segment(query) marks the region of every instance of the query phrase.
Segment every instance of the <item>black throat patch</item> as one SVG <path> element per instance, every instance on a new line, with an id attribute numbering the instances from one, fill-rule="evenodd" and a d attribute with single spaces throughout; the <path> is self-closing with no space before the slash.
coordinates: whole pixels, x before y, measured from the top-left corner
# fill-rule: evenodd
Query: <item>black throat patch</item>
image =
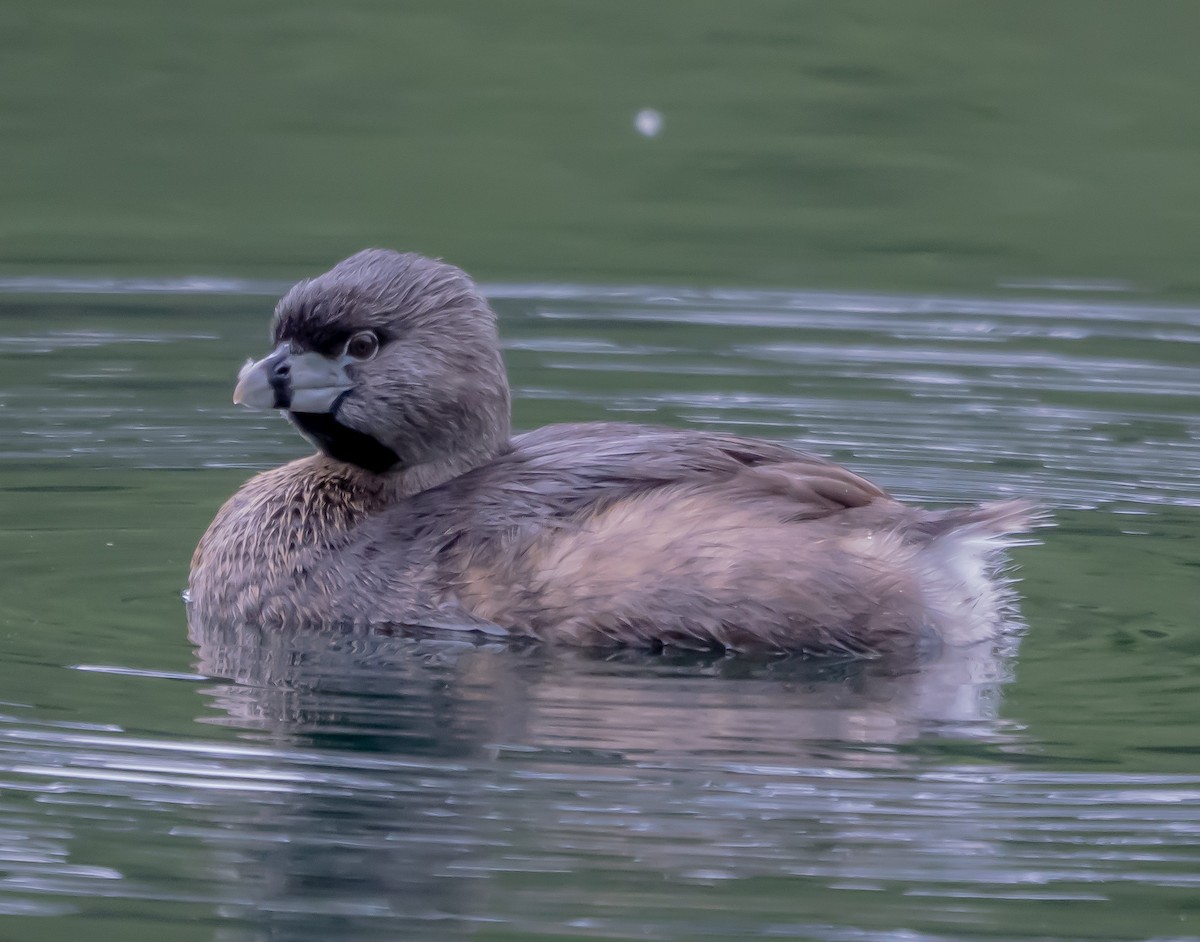
<path id="1" fill-rule="evenodd" d="M 289 417 L 301 431 L 313 440 L 323 452 L 333 459 L 351 464 L 374 473 L 382 473 L 394 467 L 400 460 L 396 453 L 371 436 L 339 424 L 333 414 L 289 412 Z"/>

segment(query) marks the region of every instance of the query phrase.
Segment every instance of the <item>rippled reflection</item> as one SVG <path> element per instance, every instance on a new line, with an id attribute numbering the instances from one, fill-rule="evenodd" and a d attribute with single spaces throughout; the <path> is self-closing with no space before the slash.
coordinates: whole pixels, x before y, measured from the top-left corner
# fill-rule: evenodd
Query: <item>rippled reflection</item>
<path id="1" fill-rule="evenodd" d="M 288 632 L 192 623 L 201 673 L 232 681 L 211 691 L 228 724 L 295 736 L 312 730 L 356 739 L 382 737 L 389 749 L 400 747 L 474 756 L 500 749 L 559 750 L 564 756 L 597 752 L 613 760 L 666 762 L 783 759 L 789 762 L 832 753 L 852 764 L 857 747 L 904 744 L 931 730 L 981 736 L 994 736 L 1000 683 L 1006 678 L 1012 639 L 945 648 L 927 662 L 825 662 L 800 659 L 575 651 L 529 645 L 318 632 Z M 874 767 L 883 760 L 864 752 L 861 760 Z"/>
<path id="2" fill-rule="evenodd" d="M 1146 906 L 1174 912 L 1200 889 L 1200 776 L 1044 772 L 1019 762 L 1029 749 L 1022 732 L 996 719 L 995 685 L 1006 659 L 977 647 L 951 665 L 824 664 L 731 657 L 612 655 L 421 638 L 311 634 L 285 638 L 256 630 L 194 625 L 203 725 L 236 732 L 234 739 L 166 739 L 8 719 L 0 735 L 9 877 L 0 887 L 8 912 L 68 913 L 93 901 L 214 906 L 225 938 L 365 938 L 390 931 L 451 938 L 482 925 L 524 937 L 629 934 L 668 939 L 698 928 L 834 939 L 870 934 L 900 917 L 929 935 L 964 923 L 1036 919 L 1065 903 L 1101 907 L 1083 923 L 1121 922 L 1122 900 L 1138 895 L 1125 925 L 1146 924 Z M 102 865 L 87 862 L 84 847 L 99 840 L 116 845 Z"/>
<path id="3" fill-rule="evenodd" d="M 974 500 L 1029 491 L 1059 506 L 1092 506 L 1111 500 L 1200 506 L 1200 423 L 1194 409 L 1200 384 L 1191 350 L 1200 340 L 1200 309 L 1152 305 L 800 292 L 708 291 L 540 285 L 489 285 L 488 292 L 500 310 L 520 427 L 569 418 L 615 418 L 727 428 L 796 442 L 898 483 L 901 495 L 928 500 Z M 158 295 L 148 290 L 132 309 L 105 318 L 107 329 L 42 327 L 38 305 L 6 301 L 7 326 L 0 339 L 10 403 L 0 416 L 8 457 L 28 461 L 96 456 L 132 467 L 226 467 L 275 464 L 298 453 L 295 436 L 272 416 L 236 414 L 220 383 L 259 341 L 269 302 L 255 297 L 229 301 L 223 288 L 185 282 L 149 288 L 186 292 L 207 330 L 162 332 Z"/>
<path id="4" fill-rule="evenodd" d="M 429 639 L 311 634 L 285 637 L 255 629 L 192 625 L 201 672 L 228 680 L 207 690 L 218 713 L 207 720 L 253 731 L 271 744 L 277 761 L 295 767 L 286 803 L 271 801 L 274 814 L 258 817 L 256 828 L 287 837 L 283 842 L 254 840 L 244 884 L 260 888 L 253 909 L 260 914 L 303 898 L 306 913 L 369 915 L 372 909 L 426 921 L 495 904 L 496 885 L 519 875 L 560 879 L 624 856 L 688 880 L 713 868 L 731 875 L 764 862 L 732 850 L 704 863 L 671 844 L 703 839 L 698 820 L 682 820 L 670 783 L 674 775 L 704 766 L 747 774 L 837 757 L 847 768 L 893 764 L 873 747 L 912 739 L 924 728 L 946 722 L 974 726 L 980 736 L 993 730 L 997 652 L 979 645 L 952 667 L 953 686 L 945 673 L 867 665 L 818 666 L 800 661 L 614 656 Z M 335 793 L 352 789 L 353 802 Z"/>

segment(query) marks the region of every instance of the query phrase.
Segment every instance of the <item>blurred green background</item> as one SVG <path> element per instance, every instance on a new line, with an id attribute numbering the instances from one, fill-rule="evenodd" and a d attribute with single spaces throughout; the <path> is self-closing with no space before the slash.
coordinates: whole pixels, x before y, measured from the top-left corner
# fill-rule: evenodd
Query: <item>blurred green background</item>
<path id="1" fill-rule="evenodd" d="M 1199 4 L 1077 0 L 849 2 L 582 2 L 426 0 L 324 4 L 308 0 L 186 3 L 7 0 L 0 8 L 0 273 L 240 274 L 291 277 L 373 243 L 440 254 L 487 278 L 991 291 L 1017 282 L 1082 281 L 1178 296 L 1200 295 L 1193 250 L 1200 215 Z M 642 108 L 661 113 L 661 133 L 645 137 L 633 124 Z"/>

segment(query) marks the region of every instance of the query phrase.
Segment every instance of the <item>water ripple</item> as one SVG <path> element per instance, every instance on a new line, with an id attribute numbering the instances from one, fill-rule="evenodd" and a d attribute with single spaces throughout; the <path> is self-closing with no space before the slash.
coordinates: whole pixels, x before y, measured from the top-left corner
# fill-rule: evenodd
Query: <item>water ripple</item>
<path id="1" fill-rule="evenodd" d="M 469 878 L 506 882 L 510 876 L 553 881 L 585 864 L 597 886 L 647 878 L 697 888 L 796 877 L 842 892 L 896 889 L 909 896 L 986 902 L 1106 900 L 1122 884 L 1169 894 L 1200 890 L 1200 777 L 1188 775 L 1090 774 L 946 766 L 923 771 L 729 763 L 710 767 L 638 762 L 596 767 L 564 753 L 526 753 L 520 763 L 418 761 L 365 754 L 210 741 L 180 741 L 9 727 L 0 733 L 5 819 L 0 911 L 61 911 L 44 896 L 180 899 L 325 915 L 370 914 L 390 873 L 424 874 L 427 888 Z M 192 891 L 176 894 L 120 868 L 75 862 L 66 848 L 80 832 L 137 832 L 143 845 L 190 860 Z M 357 875 L 335 895 L 273 897 L 259 880 L 229 882 L 227 871 L 267 867 L 283 852 L 292 867 L 302 860 L 316 878 L 356 861 Z M 593 908 L 602 900 L 576 880 L 568 897 L 551 909 Z M 538 893 L 536 881 L 510 893 Z M 399 909 L 423 920 L 422 907 Z M 397 897 L 381 911 L 396 916 Z"/>
<path id="2" fill-rule="evenodd" d="M 560 420 L 637 415 L 641 420 L 728 428 L 780 438 L 845 460 L 911 498 L 968 499 L 1030 491 L 1058 505 L 1090 506 L 1109 501 L 1200 505 L 1194 470 L 1200 463 L 1200 383 L 1192 350 L 1200 340 L 1200 308 L 1115 302 L 913 296 L 842 293 L 493 284 L 487 290 L 501 308 L 520 420 L 526 400 Z M 301 450 L 287 427 L 270 418 L 236 413 L 222 387 L 246 353 L 243 306 L 262 307 L 253 297 L 278 292 L 275 283 L 192 278 L 179 280 L 7 280 L 0 290 L 34 292 L 30 305 L 61 292 L 101 294 L 214 293 L 233 299 L 216 311 L 169 313 L 170 330 L 147 330 L 145 315 L 128 329 L 39 326 L 0 334 L 0 354 L 7 366 L 0 425 L 8 444 L 0 458 L 23 463 L 64 459 L 134 467 L 262 467 Z M 183 385 L 176 365 L 190 363 Z M 50 385 L 37 367 L 52 367 Z"/>

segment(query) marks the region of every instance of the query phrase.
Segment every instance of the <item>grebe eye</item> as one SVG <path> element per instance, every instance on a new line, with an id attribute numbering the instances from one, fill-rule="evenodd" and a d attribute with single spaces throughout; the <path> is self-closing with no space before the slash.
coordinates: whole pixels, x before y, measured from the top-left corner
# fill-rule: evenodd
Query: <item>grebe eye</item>
<path id="1" fill-rule="evenodd" d="M 346 345 L 346 354 L 355 360 L 364 361 L 371 359 L 377 353 L 379 346 L 379 337 L 372 331 L 362 331 L 352 336 Z"/>

